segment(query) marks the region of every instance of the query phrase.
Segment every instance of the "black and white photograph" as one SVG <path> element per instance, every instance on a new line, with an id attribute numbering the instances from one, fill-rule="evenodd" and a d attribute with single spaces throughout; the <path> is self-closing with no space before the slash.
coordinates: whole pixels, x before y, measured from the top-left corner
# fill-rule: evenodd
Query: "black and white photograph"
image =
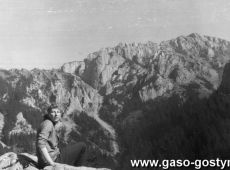
<path id="1" fill-rule="evenodd" d="M 230 169 L 230 0 L 225 0 L 0 0 L 0 170 L 143 170 L 147 169 L 160 170 L 213 170 Z"/>

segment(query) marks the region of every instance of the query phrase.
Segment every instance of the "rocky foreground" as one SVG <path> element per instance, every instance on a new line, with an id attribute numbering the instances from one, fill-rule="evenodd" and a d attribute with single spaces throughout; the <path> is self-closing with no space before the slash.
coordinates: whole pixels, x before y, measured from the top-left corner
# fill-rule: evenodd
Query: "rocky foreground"
<path id="1" fill-rule="evenodd" d="M 0 169 L 9 170 L 38 170 L 37 165 L 37 157 L 26 153 L 18 154 L 18 155 L 12 152 L 10 152 L 0 156 Z M 83 167 L 75 167 L 63 164 L 61 164 L 54 167 L 50 166 L 49 166 L 43 169 L 46 170 L 110 170 L 106 168 L 99 168 Z"/>

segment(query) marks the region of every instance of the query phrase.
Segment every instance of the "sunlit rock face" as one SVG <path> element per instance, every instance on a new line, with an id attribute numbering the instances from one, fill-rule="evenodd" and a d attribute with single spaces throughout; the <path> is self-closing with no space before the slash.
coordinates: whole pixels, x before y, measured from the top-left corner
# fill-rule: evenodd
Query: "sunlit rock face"
<path id="1" fill-rule="evenodd" d="M 60 129 L 61 146 L 77 141 L 85 141 L 89 147 L 89 164 L 102 165 L 113 168 L 129 169 L 129 160 L 134 158 L 147 159 L 155 158 L 184 157 L 192 158 L 208 156 L 208 152 L 211 156 L 226 156 L 223 152 L 228 141 L 228 123 L 228 97 L 229 87 L 228 64 L 230 57 L 230 43 L 222 39 L 197 34 L 193 33 L 187 36 L 183 36 L 157 44 L 151 42 L 145 43 L 119 44 L 114 47 L 104 48 L 87 56 L 83 61 L 75 61 L 63 64 L 62 68 L 55 70 L 44 70 L 34 69 L 30 71 L 26 70 L 0 70 L 0 111 L 3 115 L 1 121 L 5 122 L 2 129 L 2 141 L 16 150 L 34 152 L 35 141 L 36 131 L 42 120 L 50 103 L 56 102 L 63 113 L 63 124 Z M 18 143 L 19 138 L 11 139 L 8 134 L 25 127 L 23 137 L 26 142 Z M 225 143 L 221 138 L 225 138 Z M 25 148 L 29 142 L 29 147 Z"/>
<path id="2" fill-rule="evenodd" d="M 3 114 L 1 112 L 0 115 L 0 139 L 2 136 L 2 131 L 4 127 L 5 122 L 5 118 Z"/>
<path id="3" fill-rule="evenodd" d="M 64 64 L 61 68 L 62 71 L 68 73 L 80 75 L 82 75 L 85 69 L 85 62 L 81 61 L 74 61 L 72 62 L 71 62 Z"/>

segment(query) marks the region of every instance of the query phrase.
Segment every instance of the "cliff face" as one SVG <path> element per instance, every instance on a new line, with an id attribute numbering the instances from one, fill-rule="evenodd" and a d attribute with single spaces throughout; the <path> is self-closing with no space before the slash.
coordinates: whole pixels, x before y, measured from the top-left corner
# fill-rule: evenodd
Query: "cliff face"
<path id="1" fill-rule="evenodd" d="M 64 124 L 61 131 L 64 145 L 68 142 L 82 140 L 89 145 L 91 163 L 106 164 L 123 169 L 129 169 L 129 160 L 136 158 L 142 159 L 175 157 L 186 157 L 190 158 L 203 157 L 210 155 L 215 156 L 219 152 L 221 157 L 228 141 L 227 135 L 228 123 L 228 100 L 226 96 L 229 91 L 228 65 L 224 66 L 230 60 L 230 42 L 221 39 L 195 34 L 191 34 L 157 44 L 150 42 L 143 44 L 120 44 L 113 48 L 106 48 L 88 55 L 84 61 L 66 63 L 58 70 L 41 70 L 35 69 L 31 71 L 23 70 L 0 70 L 0 102 L 2 119 L 5 123 L 2 132 L 2 140 L 17 149 L 23 150 L 26 143 L 16 143 L 21 136 L 15 135 L 9 139 L 8 133 L 14 134 L 14 129 L 21 125 L 15 115 L 22 115 L 25 120 L 23 125 L 32 131 L 38 127 L 49 103 L 56 101 L 64 114 L 63 120 Z M 32 143 L 26 151 L 34 151 L 34 143 Z M 28 143 L 35 138 L 32 132 L 28 139 Z M 225 143 L 220 139 L 225 138 Z"/>

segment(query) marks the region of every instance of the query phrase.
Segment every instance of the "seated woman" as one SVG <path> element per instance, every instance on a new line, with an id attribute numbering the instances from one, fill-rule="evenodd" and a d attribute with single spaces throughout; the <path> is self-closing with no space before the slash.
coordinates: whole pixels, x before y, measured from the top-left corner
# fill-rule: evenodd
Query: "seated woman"
<path id="1" fill-rule="evenodd" d="M 59 123 L 61 119 L 61 113 L 57 105 L 53 104 L 52 103 L 47 110 L 48 113 L 44 116 L 44 119 L 40 126 L 40 127 L 37 132 L 36 147 L 37 154 L 38 158 L 38 164 L 40 168 L 43 168 L 47 166 L 54 166 L 58 165 L 58 163 L 68 164 L 69 165 L 76 166 L 80 166 L 84 163 L 86 155 L 86 145 L 83 143 L 77 143 L 73 145 L 68 146 L 61 150 L 58 147 L 59 138 L 56 132 L 56 127 L 57 123 Z"/>

